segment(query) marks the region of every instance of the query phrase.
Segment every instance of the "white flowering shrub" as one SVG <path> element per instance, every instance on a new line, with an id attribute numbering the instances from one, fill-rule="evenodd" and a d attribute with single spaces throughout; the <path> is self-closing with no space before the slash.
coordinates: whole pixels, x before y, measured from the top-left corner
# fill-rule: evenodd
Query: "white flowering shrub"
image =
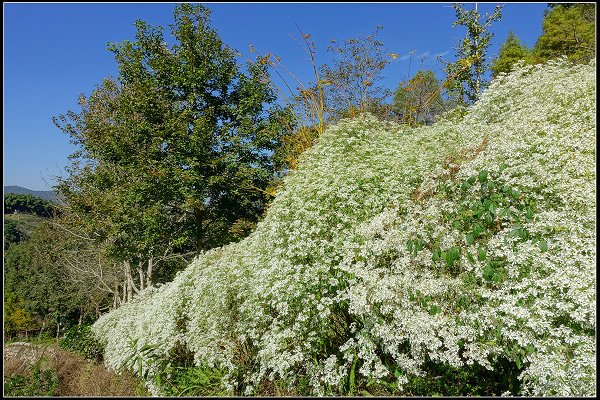
<path id="1" fill-rule="evenodd" d="M 231 394 L 257 394 L 265 381 L 279 382 L 301 394 L 359 394 L 365 391 L 401 395 L 504 394 L 546 396 L 595 396 L 596 279 L 595 64 L 573 66 L 560 59 L 541 66 L 521 66 L 495 80 L 481 98 L 463 117 L 442 119 L 433 126 L 409 129 L 368 116 L 341 122 L 325 131 L 316 145 L 301 156 L 299 167 L 286 177 L 284 187 L 255 231 L 246 240 L 204 253 L 169 284 L 149 290 L 126 305 L 100 318 L 92 328 L 105 346 L 105 361 L 114 368 L 137 368 L 148 378 L 158 374 L 156 358 L 171 359 L 175 351 L 187 350 L 198 366 L 217 367 L 224 371 L 224 384 Z"/>

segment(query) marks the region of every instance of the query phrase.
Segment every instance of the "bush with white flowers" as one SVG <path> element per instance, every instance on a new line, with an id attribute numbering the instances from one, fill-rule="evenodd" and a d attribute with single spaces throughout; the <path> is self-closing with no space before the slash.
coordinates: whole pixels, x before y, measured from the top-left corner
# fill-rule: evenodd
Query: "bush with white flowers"
<path id="1" fill-rule="evenodd" d="M 298 169 L 290 172 L 263 220 L 247 239 L 201 254 L 168 285 L 152 288 L 120 308 L 101 317 L 92 328 L 105 347 L 105 360 L 112 368 L 138 368 L 149 379 L 158 373 L 156 359 L 169 360 L 177 347 L 192 353 L 196 364 L 222 368 L 230 394 L 257 394 L 265 381 L 277 382 L 307 395 L 358 394 L 379 388 L 389 394 L 412 395 L 435 389 L 440 394 L 505 394 L 547 396 L 592 396 L 596 394 L 595 333 L 596 188 L 595 184 L 596 84 L 595 63 L 574 66 L 561 59 L 537 66 L 522 66 L 495 79 L 479 101 L 460 118 L 447 117 L 432 126 L 409 129 L 368 116 L 343 121 L 327 130 L 315 146 L 301 156 Z M 443 373 L 456 377 L 444 382 Z M 436 379 L 446 386 L 435 386 Z"/>

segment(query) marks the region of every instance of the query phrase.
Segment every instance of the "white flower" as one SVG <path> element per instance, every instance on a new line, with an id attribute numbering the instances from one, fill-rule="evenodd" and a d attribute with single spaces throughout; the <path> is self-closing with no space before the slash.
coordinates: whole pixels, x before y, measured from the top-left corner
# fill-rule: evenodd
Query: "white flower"
<path id="1" fill-rule="evenodd" d="M 523 66 L 496 80 L 461 120 L 440 120 L 434 126 L 409 129 L 378 121 L 371 116 L 343 121 L 325 131 L 315 146 L 301 155 L 299 167 L 284 178 L 284 187 L 253 234 L 242 241 L 203 253 L 170 283 L 149 291 L 101 318 L 92 328 L 104 345 L 106 363 L 115 369 L 126 365 L 137 349 L 146 345 L 157 345 L 156 353 L 164 358 L 178 341 L 194 354 L 196 364 L 215 365 L 226 370 L 225 384 L 233 394 L 233 387 L 242 386 L 249 395 L 265 379 L 282 379 L 293 386 L 300 370 L 307 378 L 316 396 L 340 389 L 336 387 L 354 366 L 356 379 L 389 377 L 393 371 L 401 371 L 397 384 L 401 391 L 408 382 L 407 375 L 423 375 L 426 359 L 456 367 L 477 363 L 489 369 L 503 356 L 521 364 L 522 395 L 547 396 L 595 396 L 595 335 L 596 301 L 595 70 L 595 60 L 588 65 L 569 66 L 564 60 L 541 66 Z M 484 169 L 494 181 L 519 190 L 501 208 L 510 210 L 530 234 L 524 239 L 514 234 L 517 220 L 506 218 L 468 245 L 464 228 L 454 228 L 451 216 L 459 213 L 459 205 L 483 199 L 478 181 L 462 192 L 461 184 Z M 240 353 L 254 347 L 252 373 L 239 375 Z M 455 263 L 443 260 L 441 252 L 460 249 Z M 536 209 L 527 220 L 521 200 Z"/>

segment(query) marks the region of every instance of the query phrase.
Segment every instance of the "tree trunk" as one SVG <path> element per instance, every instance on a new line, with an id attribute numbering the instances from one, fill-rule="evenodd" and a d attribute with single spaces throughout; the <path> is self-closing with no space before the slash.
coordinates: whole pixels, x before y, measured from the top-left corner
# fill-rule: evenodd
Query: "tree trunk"
<path id="1" fill-rule="evenodd" d="M 138 264 L 139 282 L 139 289 L 141 292 L 144 288 L 144 274 L 142 261 L 139 261 Z"/>
<path id="2" fill-rule="evenodd" d="M 131 300 L 133 296 L 134 293 L 138 293 L 139 289 L 135 286 L 131 272 L 131 265 L 130 261 L 124 261 L 125 276 L 127 288 L 127 301 Z"/>
<path id="3" fill-rule="evenodd" d="M 125 276 L 122 284 L 123 286 L 123 297 L 121 303 L 122 304 L 126 303 L 128 298 L 128 284 L 127 279 Z"/>
<path id="4" fill-rule="evenodd" d="M 115 283 L 115 287 L 113 295 L 113 309 L 117 309 L 120 304 L 119 291 L 119 284 L 117 280 Z"/>
<path id="5" fill-rule="evenodd" d="M 148 261 L 148 264 L 146 274 L 146 286 L 148 287 L 152 285 L 152 279 L 153 261 L 153 257 L 150 257 Z"/>

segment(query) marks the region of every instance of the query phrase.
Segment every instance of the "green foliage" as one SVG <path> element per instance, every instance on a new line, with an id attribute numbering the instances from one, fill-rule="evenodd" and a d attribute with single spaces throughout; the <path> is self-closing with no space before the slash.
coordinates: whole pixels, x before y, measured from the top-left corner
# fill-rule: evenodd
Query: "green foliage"
<path id="1" fill-rule="evenodd" d="M 443 100 L 441 94 L 441 86 L 433 71 L 429 70 L 419 70 L 407 83 L 400 83 L 394 93 L 392 111 L 396 117 L 401 123 L 413 126 L 425 123 L 427 125 L 433 123 L 435 116 L 441 114 L 445 109 Z"/>
<path id="2" fill-rule="evenodd" d="M 536 42 L 533 49 L 529 49 L 521 44 L 515 34 L 511 30 L 497 57 L 490 68 L 494 77 L 502 72 L 509 73 L 518 60 L 525 60 L 525 64 L 535 64 L 545 62 L 549 60 L 565 56 L 571 61 L 577 63 L 586 63 L 595 57 L 595 36 L 596 32 L 595 23 L 595 17 L 596 9 L 594 4 L 571 3 L 549 3 L 542 24 L 542 33 Z"/>
<path id="3" fill-rule="evenodd" d="M 458 368 L 447 365 L 429 361 L 425 369 L 427 373 L 423 376 L 409 376 L 405 394 L 412 396 L 496 396 L 500 393 L 510 393 L 516 396 L 520 387 L 518 376 L 523 367 L 505 358 L 501 358 L 494 363 L 493 370 L 489 370 L 479 365 L 475 364 Z"/>
<path id="4" fill-rule="evenodd" d="M 19 244 L 11 245 L 4 255 L 4 292 L 9 304 L 13 304 L 14 308 L 5 312 L 5 321 L 13 321 L 11 334 L 15 334 L 20 331 L 35 330 L 49 331 L 55 336 L 57 325 L 60 329 L 76 324 L 79 318 L 92 310 L 88 308 L 96 306 L 90 293 L 95 291 L 87 287 L 78 287 L 72 282 L 67 279 L 67 272 L 62 259 L 60 244 L 64 237 L 64 233 L 47 221 L 42 221 L 32 233 L 29 239 Z M 36 321 L 25 325 L 16 321 Z"/>
<path id="5" fill-rule="evenodd" d="M 228 393 L 223 384 L 223 377 L 225 371 L 217 368 L 203 367 L 179 367 L 168 371 L 164 371 L 164 374 L 169 373 L 168 381 L 163 386 L 163 396 L 226 396 Z"/>
<path id="6" fill-rule="evenodd" d="M 5 217 L 4 220 L 4 251 L 7 251 L 9 247 L 13 244 L 17 244 L 26 239 L 26 235 L 20 230 L 15 222 Z"/>
<path id="7" fill-rule="evenodd" d="M 494 77 L 501 73 L 509 73 L 516 62 L 520 60 L 524 60 L 528 61 L 530 57 L 530 50 L 521 44 L 519 40 L 512 30 L 510 30 L 507 38 L 501 47 L 498 56 L 494 59 L 490 69 Z"/>
<path id="8" fill-rule="evenodd" d="M 453 3 L 457 20 L 453 23 L 453 27 L 460 25 L 465 26 L 467 30 L 465 37 L 456 49 L 457 62 L 447 63 L 446 68 L 447 76 L 446 85 L 453 100 L 460 104 L 470 104 L 477 100 L 486 85 L 483 76 L 488 66 L 486 58 L 488 48 L 493 34 L 488 30 L 492 23 L 501 19 L 501 12 L 502 6 L 497 6 L 491 15 L 485 14 L 484 21 L 480 23 L 480 17 L 476 3 L 472 10 L 465 10 L 460 3 Z"/>
<path id="9" fill-rule="evenodd" d="M 17 244 L 25 241 L 29 239 L 33 232 L 40 224 L 44 219 L 34 214 L 16 213 L 18 214 L 4 214 L 4 242 L 5 252 L 13 244 Z"/>
<path id="10" fill-rule="evenodd" d="M 4 214 L 21 213 L 27 213 L 34 214 L 40 217 L 51 217 L 53 210 L 53 203 L 36 196 L 29 194 L 20 194 L 8 193 L 4 195 Z"/>
<path id="11" fill-rule="evenodd" d="M 542 29 L 542 34 L 538 39 L 534 47 L 535 62 L 543 62 L 566 55 L 571 62 L 586 63 L 595 57 L 596 35 L 595 19 L 596 15 L 596 5 L 592 3 L 582 4 L 562 4 L 550 3 L 549 11 L 544 17 Z"/>
<path id="12" fill-rule="evenodd" d="M 193 363 L 193 356 L 183 348 L 176 346 L 168 358 L 161 355 L 159 344 L 148 344 L 138 347 L 138 340 L 129 338 L 130 347 L 136 350 L 126 359 L 125 363 L 147 382 L 151 382 L 162 396 L 223 396 L 228 394 L 223 381 L 225 370 L 204 365 L 196 367 Z"/>
<path id="13" fill-rule="evenodd" d="M 5 336 L 10 337 L 22 332 L 27 332 L 35 330 L 39 328 L 39 324 L 31 313 L 26 308 L 25 302 L 22 296 L 14 292 L 4 290 L 4 297 L 3 307 L 4 311 L 4 332 Z"/>
<path id="14" fill-rule="evenodd" d="M 57 373 L 52 368 L 43 368 L 44 359 L 42 358 L 35 363 L 29 375 L 17 375 L 9 376 L 4 378 L 4 396 L 54 396 L 59 383 L 59 379 Z"/>
<path id="15" fill-rule="evenodd" d="M 267 196 L 264 192 L 271 182 L 275 173 L 271 155 L 280 143 L 278 117 L 281 111 L 276 107 L 266 107 L 275 100 L 271 90 L 263 80 L 267 67 L 259 63 L 247 63 L 247 73 L 242 73 L 235 59 L 236 53 L 222 42 L 216 31 L 209 26 L 209 9 L 200 5 L 179 4 L 175 8 L 171 31 L 177 42 L 170 49 L 164 42 L 162 28 L 152 27 L 141 21 L 136 22 L 136 40 L 110 45 L 119 69 L 118 80 L 105 79 L 89 97 L 80 99 L 81 113 L 72 112 L 54 119 L 57 126 L 65 132 L 79 149 L 73 156 L 68 178 L 60 180 L 58 190 L 66 200 L 72 223 L 95 238 L 115 261 L 127 261 L 134 265 L 151 260 L 166 269 L 180 264 L 169 264 L 166 260 L 188 258 L 196 252 L 237 240 L 247 233 L 246 229 L 231 229 L 238 225 L 256 222 L 264 210 Z"/>
<path id="16" fill-rule="evenodd" d="M 230 394 L 254 395 L 280 384 L 306 395 L 373 394 L 593 395 L 595 391 L 595 242 L 595 63 L 574 65 L 555 60 L 542 67 L 517 67 L 511 74 L 499 76 L 460 120 L 441 120 L 433 126 L 409 129 L 367 115 L 332 125 L 300 160 L 299 167 L 286 176 L 285 185 L 252 235 L 238 243 L 210 250 L 196 259 L 170 283 L 150 290 L 101 318 L 92 327 L 104 343 L 107 364 L 114 368 L 133 367 L 153 385 L 158 372 L 181 366 L 171 352 L 181 346 L 196 363 L 224 369 L 223 380 Z"/>
<path id="17" fill-rule="evenodd" d="M 60 341 L 60 347 L 64 349 L 76 351 L 82 355 L 87 359 L 98 361 L 100 361 L 102 357 L 102 347 L 91 331 L 90 325 L 75 325 L 66 331 Z"/>

